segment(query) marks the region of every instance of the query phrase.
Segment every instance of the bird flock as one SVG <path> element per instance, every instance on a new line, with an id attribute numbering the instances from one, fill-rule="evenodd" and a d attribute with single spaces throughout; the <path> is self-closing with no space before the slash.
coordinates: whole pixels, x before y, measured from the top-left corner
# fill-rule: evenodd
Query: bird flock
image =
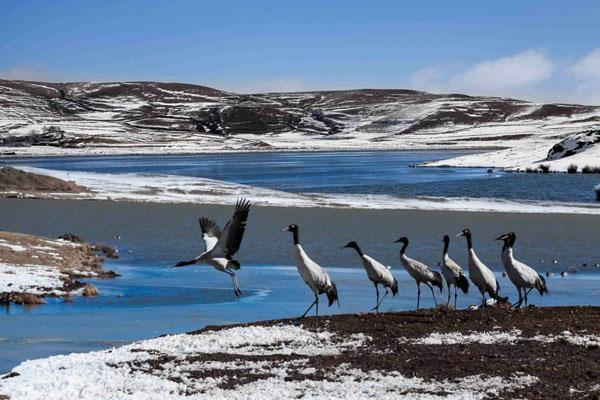
<path id="1" fill-rule="evenodd" d="M 399 258 L 400 262 L 417 286 L 417 311 L 420 306 L 421 283 L 429 288 L 435 305 L 438 305 L 434 288 L 438 288 L 441 294 L 444 288 L 444 281 L 448 293 L 445 310 L 448 311 L 451 298 L 451 287 L 454 286 L 454 308 L 456 308 L 458 289 L 467 295 L 470 285 L 469 280 L 478 290 L 481 296 L 481 308 L 486 307 L 489 301 L 486 296 L 497 301 L 504 300 L 499 296 L 500 286 L 493 272 L 477 256 L 473 247 L 472 232 L 468 229 L 464 229 L 455 236 L 466 238 L 468 262 L 468 279 L 462 267 L 450 258 L 449 253 L 450 236 L 446 235 L 442 238 L 443 246 L 441 272 L 436 271 L 424 263 L 409 257 L 406 253 L 410 241 L 405 235 L 393 243 L 400 243 Z M 177 262 L 174 268 L 197 264 L 209 265 L 231 276 L 235 296 L 242 296 L 235 271 L 240 270 L 240 263 L 234 258 L 240 247 L 244 233 L 251 205 L 249 201 L 240 198 L 236 204 L 233 216 L 221 230 L 213 220 L 201 216 L 199 223 L 206 250 L 194 259 Z M 314 300 L 300 317 L 305 317 L 314 306 L 317 317 L 319 314 L 319 295 L 326 295 L 329 307 L 335 303 L 340 304 L 337 287 L 325 269 L 310 258 L 300 243 L 300 227 L 291 223 L 284 231 L 292 234 L 294 249 L 294 259 L 298 273 L 314 295 Z M 549 292 L 545 279 L 532 268 L 514 258 L 513 249 L 516 239 L 515 232 L 509 232 L 495 239 L 503 242 L 501 257 L 507 275 L 517 290 L 519 299 L 510 306 L 518 308 L 528 303 L 528 294 L 535 288 L 541 296 Z M 393 298 L 398 294 L 398 282 L 391 272 L 391 267 L 385 265 L 363 252 L 357 242 L 352 241 L 342 247 L 355 250 L 362 263 L 368 278 L 375 288 L 376 300 L 375 306 L 370 310 L 378 312 L 382 302 L 391 291 Z M 380 286 L 385 291 L 380 297 Z"/>

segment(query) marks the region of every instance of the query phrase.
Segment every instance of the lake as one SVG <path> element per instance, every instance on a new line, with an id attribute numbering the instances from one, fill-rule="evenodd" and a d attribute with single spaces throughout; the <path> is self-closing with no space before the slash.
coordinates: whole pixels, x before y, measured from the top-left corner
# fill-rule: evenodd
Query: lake
<path id="1" fill-rule="evenodd" d="M 344 193 L 357 194 L 382 194 L 406 197 L 421 196 L 491 198 L 515 200 L 536 200 L 591 203 L 595 201 L 594 186 L 600 182 L 598 175 L 536 174 L 492 172 L 482 168 L 410 168 L 419 163 L 463 155 L 466 152 L 432 151 L 340 151 L 336 152 L 281 152 L 180 155 L 62 157 L 19 159 L 5 160 L 10 164 L 52 169 L 110 173 L 124 173 L 128 172 L 170 174 L 201 177 L 294 192 Z"/>
<path id="2" fill-rule="evenodd" d="M 537 214 L 470 213 L 464 212 L 326 209 L 255 207 L 251 210 L 247 232 L 238 257 L 243 266 L 238 277 L 244 296 L 236 300 L 228 276 L 205 266 L 171 269 L 174 262 L 196 256 L 202 247 L 197 219 L 200 215 L 210 216 L 222 224 L 230 217 L 233 207 L 210 205 L 130 203 L 125 202 L 1 199 L 0 204 L 0 229 L 57 237 L 66 232 L 73 232 L 92 242 L 103 242 L 116 246 L 122 255 L 119 260 L 107 262 L 106 267 L 122 274 L 118 279 L 94 281 L 102 294 L 95 298 L 77 298 L 71 303 L 50 299 L 46 305 L 30 308 L 11 305 L 0 316 L 0 372 L 6 372 L 23 360 L 57 354 L 94 350 L 163 334 L 190 331 L 209 325 L 299 316 L 312 300 L 312 294 L 300 279 L 293 265 L 291 235 L 280 230 L 290 223 L 300 224 L 302 243 L 308 254 L 325 267 L 338 285 L 341 307 L 321 307 L 322 314 L 367 311 L 374 305 L 375 295 L 356 254 L 339 248 L 351 240 L 357 240 L 366 253 L 391 266 L 399 282 L 399 297 L 384 300 L 381 310 L 409 310 L 416 306 L 416 286 L 399 265 L 397 238 L 405 234 L 411 239 L 408 254 L 436 268 L 441 256 L 443 234 L 455 234 L 467 225 L 473 230 L 475 247 L 481 259 L 496 271 L 504 296 L 515 297 L 516 291 L 506 278 L 501 277 L 500 243 L 492 240 L 500 234 L 513 229 L 517 234 L 516 256 L 543 273 L 550 271 L 556 274 L 548 279 L 550 295 L 541 299 L 533 292 L 529 301 L 539 305 L 600 304 L 600 269 L 592 266 L 599 262 L 600 216 Z M 454 238 L 450 248 L 451 256 L 465 267 L 466 247 L 463 238 Z M 468 296 L 459 296 L 459 306 L 464 307 L 478 302 L 476 291 L 472 289 Z M 424 290 L 421 302 L 424 307 L 433 306 L 430 293 Z M 577 267 L 579 271 L 561 279 L 558 272 Z M 435 293 L 440 300 L 447 295 Z"/>

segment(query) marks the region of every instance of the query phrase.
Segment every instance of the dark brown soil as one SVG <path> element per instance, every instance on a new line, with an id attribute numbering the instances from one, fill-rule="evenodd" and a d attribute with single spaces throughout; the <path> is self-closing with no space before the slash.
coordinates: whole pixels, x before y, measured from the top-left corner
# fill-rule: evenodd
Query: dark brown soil
<path id="1" fill-rule="evenodd" d="M 439 380 L 460 378 L 472 375 L 503 376 L 508 378 L 518 372 L 540 378 L 538 383 L 515 392 L 501 394 L 500 398 L 553 399 L 598 398 L 600 390 L 594 386 L 600 384 L 600 348 L 579 346 L 564 342 L 544 343 L 536 341 L 521 341 L 516 344 L 488 344 L 422 345 L 402 343 L 397 339 L 422 337 L 434 332 L 446 333 L 453 332 L 471 333 L 495 330 L 506 331 L 517 329 L 522 331 L 522 337 L 557 334 L 567 330 L 574 334 L 600 335 L 600 307 L 549 307 L 517 310 L 493 309 L 470 311 L 453 311 L 447 314 L 437 310 L 424 310 L 417 312 L 374 314 L 351 314 L 302 319 L 302 326 L 311 330 L 326 330 L 344 336 L 359 333 L 372 337 L 372 341 L 356 351 L 347 352 L 337 356 L 325 356 L 309 357 L 309 362 L 302 367 L 317 369 L 314 374 L 300 374 L 288 376 L 288 380 L 323 379 L 326 372 L 335 370 L 341 364 L 349 364 L 349 368 L 358 368 L 364 370 L 397 371 L 405 376 Z M 187 361 L 226 361 L 245 360 L 250 361 L 273 360 L 289 361 L 307 356 L 243 356 L 227 354 L 206 354 Z M 229 388 L 265 377 L 236 371 L 236 376 L 224 382 L 223 386 Z M 229 371 L 197 371 L 195 378 L 221 376 Z M 252 325 L 271 325 L 295 323 L 291 319 L 253 323 Z M 208 327 L 192 334 L 220 329 L 224 327 Z M 164 360 L 158 360 L 153 367 L 159 368 Z"/>

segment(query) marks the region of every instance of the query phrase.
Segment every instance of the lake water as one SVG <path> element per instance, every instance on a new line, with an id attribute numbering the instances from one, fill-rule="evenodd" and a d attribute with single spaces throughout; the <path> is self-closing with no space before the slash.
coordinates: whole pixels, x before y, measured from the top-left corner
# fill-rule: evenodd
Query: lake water
<path id="1" fill-rule="evenodd" d="M 11 164 L 53 169 L 113 173 L 132 172 L 170 174 L 201 177 L 294 192 L 346 193 L 359 194 L 383 194 L 407 197 L 418 196 L 492 198 L 577 202 L 595 202 L 593 187 L 600 182 L 599 175 L 534 174 L 494 172 L 490 174 L 483 168 L 411 168 L 410 166 L 423 162 L 459 156 L 466 153 L 450 152 L 370 151 L 354 152 L 279 152 L 214 154 L 175 156 L 110 156 L 15 159 L 7 160 Z"/>
<path id="2" fill-rule="evenodd" d="M 550 295 L 541 299 L 536 293 L 530 296 L 531 302 L 539 305 L 600 304 L 600 269 L 592 266 L 600 261 L 600 217 L 579 215 L 509 214 L 426 211 L 352 210 L 255 207 L 251 210 L 247 232 L 238 257 L 242 265 L 238 278 L 245 296 L 235 299 L 229 277 L 208 267 L 169 268 L 174 262 L 195 256 L 202 249 L 197 219 L 202 214 L 223 223 L 231 216 L 232 208 L 224 206 L 153 204 L 95 201 L 57 201 L 2 199 L 0 203 L 0 229 L 57 237 L 67 231 L 79 234 L 89 241 L 110 243 L 119 249 L 122 258 L 105 265 L 123 275 L 119 278 L 94 282 L 102 294 L 95 298 L 76 298 L 71 304 L 56 299 L 34 309 L 11 305 L 0 316 L 0 372 L 6 372 L 23 360 L 73 352 L 94 350 L 167 333 L 187 332 L 207 325 L 299 316 L 313 299 L 311 293 L 300 279 L 293 265 L 291 236 L 280 229 L 292 222 L 301 226 L 301 240 L 307 252 L 327 269 L 339 288 L 341 308 L 321 306 L 322 313 L 367 311 L 374 305 L 375 295 L 356 254 L 339 248 L 351 240 L 357 240 L 366 253 L 391 266 L 399 282 L 399 297 L 384 300 L 381 311 L 413 309 L 416 304 L 416 286 L 399 266 L 397 244 L 391 243 L 403 234 L 412 239 L 408 253 L 436 268 L 441 257 L 442 235 L 455 233 L 467 226 L 473 230 L 476 249 L 481 259 L 496 271 L 502 288 L 500 294 L 514 298 L 516 292 L 508 280 L 500 276 L 500 243 L 492 240 L 500 234 L 514 229 L 518 235 L 516 256 L 542 272 L 551 271 L 556 274 L 548 280 Z M 467 246 L 457 237 L 451 244 L 451 256 L 465 266 Z M 468 296 L 459 296 L 459 306 L 464 307 L 478 302 L 478 295 L 472 289 Z M 557 273 L 576 266 L 580 272 L 561 278 Z M 433 305 L 430 294 L 423 290 L 422 303 L 424 307 Z"/>

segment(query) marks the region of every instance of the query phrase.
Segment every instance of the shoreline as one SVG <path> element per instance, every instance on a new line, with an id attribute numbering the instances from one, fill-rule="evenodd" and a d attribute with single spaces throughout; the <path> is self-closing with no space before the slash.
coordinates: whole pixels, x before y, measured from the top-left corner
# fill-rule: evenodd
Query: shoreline
<path id="1" fill-rule="evenodd" d="M 70 302 L 71 296 L 94 296 L 98 294 L 96 287 L 79 279 L 98 278 L 113 278 L 118 276 L 114 271 L 103 269 L 104 258 L 100 254 L 113 258 L 117 256 L 116 252 L 108 247 L 86 243 L 74 235 L 66 234 L 57 239 L 12 232 L 0 231 L 0 304 L 9 305 L 13 303 L 27 305 L 45 304 L 44 297 L 58 297 Z"/>
<path id="2" fill-rule="evenodd" d="M 198 177 L 175 175 L 135 173 L 123 173 L 119 174 L 54 170 L 32 167 L 16 166 L 17 169 L 29 173 L 48 176 L 86 188 L 87 192 L 54 192 L 48 191 L 6 190 L 0 193 L 0 197 L 15 198 L 24 198 L 121 201 L 136 202 L 184 204 L 212 204 L 229 205 L 234 204 L 239 197 L 245 197 L 258 206 L 275 206 L 311 208 L 415 210 L 427 210 L 481 212 L 576 214 L 596 215 L 600 214 L 600 206 L 595 203 L 570 203 L 555 201 L 520 200 L 510 200 L 490 198 L 442 197 L 417 196 L 404 198 L 391 195 L 304 193 L 294 193 Z"/>
<path id="3" fill-rule="evenodd" d="M 13 400 L 42 398 L 36 388 L 41 384 L 46 388 L 44 396 L 60 398 L 84 391 L 86 399 L 129 392 L 131 396 L 155 395 L 178 399 L 233 398 L 264 394 L 281 399 L 298 396 L 323 397 L 392 398 L 438 396 L 442 398 L 487 398 L 526 397 L 530 399 L 561 399 L 578 392 L 581 396 L 594 396 L 600 393 L 600 377 L 594 355 L 600 347 L 600 308 L 591 306 L 531 308 L 519 310 L 490 308 L 483 311 L 452 311 L 447 314 L 437 309 L 391 313 L 344 314 L 305 318 L 298 324 L 292 319 L 274 320 L 222 326 L 211 326 L 184 334 L 168 335 L 102 351 L 58 356 L 25 362 L 0 379 L 0 393 Z"/>

